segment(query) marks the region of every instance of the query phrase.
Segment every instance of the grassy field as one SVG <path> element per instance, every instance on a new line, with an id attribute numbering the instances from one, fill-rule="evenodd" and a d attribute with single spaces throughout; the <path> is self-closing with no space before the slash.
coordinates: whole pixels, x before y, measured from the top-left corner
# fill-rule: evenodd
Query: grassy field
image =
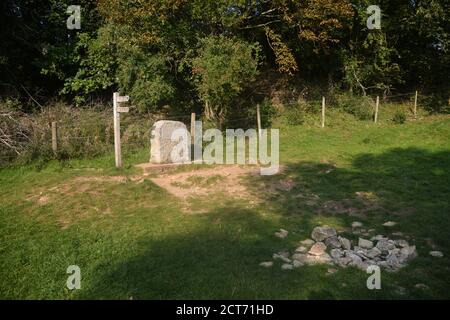
<path id="1" fill-rule="evenodd" d="M 397 126 L 382 119 L 379 125 L 363 121 L 346 121 L 331 116 L 326 129 L 309 126 L 283 126 L 280 131 L 280 158 L 285 170 L 281 175 L 267 177 L 252 177 L 243 182 L 248 190 L 248 197 L 238 197 L 230 192 L 220 192 L 206 196 L 180 199 L 153 183 L 149 177 L 138 178 L 140 173 L 131 165 L 148 161 L 148 150 L 126 154 L 123 162 L 128 165 L 122 170 L 113 169 L 113 155 L 90 159 L 4 169 L 0 170 L 0 299 L 81 299 L 90 298 L 109 299 L 211 299 L 366 299 L 450 298 L 450 117 L 429 117 Z M 270 260 L 273 253 L 283 249 L 295 250 L 299 241 L 309 237 L 314 226 L 325 224 L 331 225 L 351 237 L 350 226 L 353 221 L 362 221 L 366 228 L 390 236 L 392 232 L 402 232 L 417 248 L 419 256 L 397 273 L 382 272 L 382 290 L 368 290 L 366 286 L 367 273 L 353 268 L 340 269 L 334 274 L 327 274 L 327 265 L 305 266 L 293 271 L 281 271 L 279 261 L 270 269 L 259 267 L 259 262 Z M 80 265 L 82 278 L 80 290 L 70 291 L 66 288 L 66 270 L 69 265 Z M 291 232 L 284 241 L 273 236 L 280 227 Z M 365 192 L 373 197 L 371 205 L 356 196 L 356 192 Z M 445 253 L 443 258 L 433 258 L 428 253 L 433 247 Z M 387 219 L 398 223 L 393 229 L 381 226 Z M 414 286 L 419 283 L 427 285 L 429 289 L 419 289 Z M 310 195 L 315 195 L 316 202 L 307 201 Z M 221 179 L 212 179 L 207 183 L 220 183 Z"/>

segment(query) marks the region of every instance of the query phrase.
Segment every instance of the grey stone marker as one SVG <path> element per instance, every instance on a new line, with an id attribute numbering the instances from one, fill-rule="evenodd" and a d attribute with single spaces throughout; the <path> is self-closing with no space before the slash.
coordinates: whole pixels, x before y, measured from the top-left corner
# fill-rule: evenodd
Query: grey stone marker
<path id="1" fill-rule="evenodd" d="M 151 150 L 150 162 L 157 164 L 182 163 L 190 162 L 190 138 L 189 133 L 185 124 L 178 121 L 160 120 L 153 125 L 151 133 Z"/>

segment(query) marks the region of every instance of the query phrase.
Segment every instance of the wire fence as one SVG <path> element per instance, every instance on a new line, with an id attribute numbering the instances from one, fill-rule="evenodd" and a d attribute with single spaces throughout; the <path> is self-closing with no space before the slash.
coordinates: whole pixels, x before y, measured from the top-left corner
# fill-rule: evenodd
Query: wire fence
<path id="1" fill-rule="evenodd" d="M 93 156 L 103 154 L 111 154 L 114 150 L 114 124 L 112 113 L 107 113 L 103 117 L 79 120 L 75 117 L 66 117 L 62 119 L 52 119 L 57 130 L 52 130 L 52 123 L 33 127 L 33 135 L 30 139 L 35 145 L 26 152 L 38 152 L 45 153 L 53 157 L 74 158 L 86 155 Z M 149 114 L 131 115 L 124 116 L 120 127 L 122 145 L 125 152 L 150 147 L 151 133 L 152 127 L 155 122 L 161 120 L 170 120 L 183 122 L 187 128 L 191 127 L 192 114 L 187 113 Z M 281 102 L 283 106 L 287 108 L 304 104 L 315 106 L 311 111 L 321 117 L 321 127 L 327 127 L 327 108 L 336 107 L 336 101 L 333 97 L 327 98 L 322 96 L 322 99 L 299 99 Z M 405 93 L 400 93 L 382 97 L 368 96 L 373 102 L 374 121 L 377 122 L 380 104 L 404 100 L 411 102 L 411 112 L 417 117 L 418 91 Z M 232 116 L 224 121 L 228 128 L 242 128 L 241 125 L 246 124 L 252 127 L 258 125 L 259 108 L 242 116 L 236 115 Z M 2 147 L 0 155 L 0 163 L 10 161 L 18 157 L 17 153 L 10 150 L 5 154 Z M 203 119 L 204 115 L 196 114 L 197 120 Z M 214 122 L 209 122 L 207 127 L 214 127 Z"/>

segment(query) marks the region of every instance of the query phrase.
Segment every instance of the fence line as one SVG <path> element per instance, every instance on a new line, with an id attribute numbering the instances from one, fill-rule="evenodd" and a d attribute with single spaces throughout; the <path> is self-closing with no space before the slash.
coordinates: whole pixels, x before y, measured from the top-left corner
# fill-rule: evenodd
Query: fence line
<path id="1" fill-rule="evenodd" d="M 79 148 L 83 148 L 85 143 L 88 145 L 98 142 L 103 144 L 112 145 L 113 137 L 112 127 L 113 123 L 112 119 L 102 118 L 83 121 L 83 125 L 98 126 L 99 134 L 94 135 L 88 131 L 84 136 L 80 131 L 87 130 L 79 127 L 75 120 L 67 119 L 70 121 L 53 121 L 44 126 L 33 126 L 34 134 L 38 135 L 40 141 L 44 141 L 45 145 L 56 154 L 61 148 L 65 148 L 72 143 L 80 143 Z M 149 131 L 151 130 L 151 125 L 143 131 L 139 129 L 148 122 L 154 122 L 160 120 L 182 120 L 187 126 L 193 115 L 190 112 L 185 114 L 170 114 L 166 116 L 162 114 L 155 115 L 149 114 L 144 118 L 142 123 L 137 124 L 137 133 L 133 135 L 132 131 L 127 135 L 125 148 L 137 146 L 145 147 L 149 145 L 150 139 Z M 402 93 L 388 96 L 381 100 L 379 96 L 369 98 L 374 99 L 374 123 L 378 123 L 380 110 L 380 104 L 385 101 L 399 97 L 405 97 L 409 96 L 411 100 L 411 106 L 410 111 L 417 120 L 417 112 L 419 95 L 418 90 L 410 93 Z M 325 123 L 326 101 L 324 96 L 321 100 L 294 100 L 283 103 L 284 106 L 301 105 L 303 102 L 309 104 L 316 104 L 322 103 L 321 110 L 321 119 L 320 126 L 325 128 L 326 122 Z M 226 120 L 225 123 L 230 124 L 246 121 L 256 124 L 261 131 L 261 118 L 259 105 L 256 105 L 256 114 Z M 0 159 L 6 159 L 10 160 L 16 158 L 18 155 L 0 155 Z M 106 133 L 105 129 L 109 130 Z"/>

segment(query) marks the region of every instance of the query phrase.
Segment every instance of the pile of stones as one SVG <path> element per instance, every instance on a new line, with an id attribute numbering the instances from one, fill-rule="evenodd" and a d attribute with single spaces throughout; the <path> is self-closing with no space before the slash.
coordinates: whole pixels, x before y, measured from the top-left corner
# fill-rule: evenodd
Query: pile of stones
<path id="1" fill-rule="evenodd" d="M 397 271 L 406 265 L 409 261 L 417 256 L 416 246 L 410 246 L 406 240 L 393 240 L 382 235 L 378 235 L 369 239 L 359 238 L 357 245 L 352 245 L 352 241 L 344 237 L 338 235 L 335 229 L 327 226 L 318 226 L 313 229 L 311 236 L 312 239 L 308 239 L 301 241 L 299 246 L 292 255 L 287 251 L 283 251 L 273 254 L 273 259 L 283 261 L 282 270 L 289 270 L 306 265 L 324 264 L 335 265 L 342 267 L 353 266 L 365 271 L 372 265 L 376 265 L 390 271 Z M 269 267 L 273 265 L 272 260 L 259 264 L 264 267 Z M 283 238 L 287 236 L 287 231 L 282 233 Z"/>

